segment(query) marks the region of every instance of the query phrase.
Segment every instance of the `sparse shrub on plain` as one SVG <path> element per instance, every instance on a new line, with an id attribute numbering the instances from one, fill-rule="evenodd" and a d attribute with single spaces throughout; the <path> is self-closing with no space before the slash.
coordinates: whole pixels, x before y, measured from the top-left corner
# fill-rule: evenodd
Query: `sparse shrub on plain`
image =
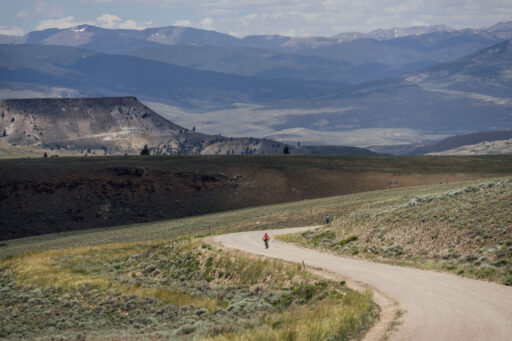
<path id="1" fill-rule="evenodd" d="M 399 245 L 394 245 L 386 249 L 384 253 L 388 256 L 394 257 L 402 255 L 404 250 L 403 251 L 403 247 Z"/>
<path id="2" fill-rule="evenodd" d="M 339 244 L 343 246 L 348 244 L 354 241 L 357 241 L 358 239 L 358 237 L 356 236 L 351 236 L 347 238 L 340 241 Z"/>
<path id="3" fill-rule="evenodd" d="M 140 155 L 150 155 L 150 151 L 148 147 L 148 145 L 145 145 L 141 152 L 140 151 Z"/>
<path id="4" fill-rule="evenodd" d="M 374 192 L 375 199 L 367 198 L 354 204 L 349 214 L 342 215 L 327 228 L 281 237 L 286 241 L 309 247 L 324 248 L 340 254 L 350 256 L 357 252 L 359 257 L 400 265 L 406 265 L 455 273 L 459 275 L 503 283 L 512 269 L 512 180 L 508 178 L 478 183 L 454 185 L 448 190 L 440 191 L 432 190 L 436 186 L 404 190 L 401 195 L 395 194 L 385 195 L 380 192 Z M 332 240 L 321 236 L 336 235 Z M 357 236 L 357 245 L 350 240 Z"/>
<path id="5" fill-rule="evenodd" d="M 472 263 L 470 262 L 472 262 L 476 261 L 479 257 L 477 255 L 473 254 L 469 254 L 464 257 L 464 261 Z"/>
<path id="6" fill-rule="evenodd" d="M 344 303 L 343 298 L 351 291 L 339 283 L 320 281 L 300 267 L 268 259 L 252 258 L 236 253 L 226 253 L 210 247 L 193 238 L 180 238 L 169 242 L 129 243 L 36 252 L 2 261 L 0 272 L 0 317 L 2 321 L 11 321 L 6 325 L 0 324 L 0 337 L 15 339 L 46 337 L 77 338 L 85 332 L 89 337 L 102 338 L 116 337 L 153 338 L 175 336 L 196 338 L 233 336 L 237 340 L 249 331 L 265 334 L 271 324 L 272 332 L 280 335 L 299 322 L 289 310 L 293 309 L 299 314 L 306 314 L 311 308 L 319 309 L 318 302 L 322 302 L 321 309 L 336 309 L 340 312 L 356 308 Z M 365 316 L 373 314 L 374 308 L 368 296 L 368 304 L 354 316 L 362 326 L 367 327 L 372 323 Z M 322 327 L 325 333 L 335 333 L 334 326 Z M 283 323 L 268 320 L 269 316 L 282 319 Z M 22 307 L 22 312 L 11 307 Z"/>

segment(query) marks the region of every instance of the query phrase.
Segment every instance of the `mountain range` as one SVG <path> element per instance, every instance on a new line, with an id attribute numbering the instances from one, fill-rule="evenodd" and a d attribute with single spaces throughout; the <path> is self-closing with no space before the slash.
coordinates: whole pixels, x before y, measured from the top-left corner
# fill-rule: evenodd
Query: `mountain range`
<path id="1" fill-rule="evenodd" d="M 76 89 L 83 96 L 93 97 L 136 94 L 147 99 L 155 99 L 180 106 L 198 108 L 202 110 L 221 107 L 228 107 L 235 102 L 258 102 L 314 93 L 321 93 L 343 87 L 339 83 L 319 81 L 272 80 L 207 71 L 196 70 L 162 62 L 124 55 L 112 55 L 69 47 L 21 44 L 19 45 L 0 45 L 0 80 L 6 82 Z"/>
<path id="2" fill-rule="evenodd" d="M 379 81 L 368 83 L 327 94 L 307 96 L 299 104 L 295 98 L 273 104 L 280 108 L 301 108 L 306 109 L 317 108 L 338 108 L 324 115 L 316 115 L 316 119 L 329 120 L 329 129 L 393 128 L 408 128 L 432 131 L 468 131 L 473 129 L 488 130 L 503 128 L 512 129 L 512 39 L 498 44 L 466 57 L 429 67 L 417 72 Z M 306 114 L 302 119 L 308 119 Z"/>
<path id="3" fill-rule="evenodd" d="M 52 29 L 32 32 L 22 37 L 0 36 L 0 98 L 69 96 L 77 97 L 134 96 L 165 110 L 159 110 L 166 118 L 185 126 L 197 125 L 205 133 L 262 137 L 293 143 L 367 146 L 375 144 L 390 144 L 435 140 L 451 135 L 485 130 L 512 129 L 510 104 L 512 71 L 510 49 L 512 34 L 512 21 L 485 28 L 457 30 L 444 26 L 397 28 L 366 33 L 344 33 L 331 37 L 296 38 L 273 35 L 240 38 L 217 32 L 181 27 L 166 27 L 141 30 L 115 30 L 83 25 L 67 29 Z"/>
<path id="4" fill-rule="evenodd" d="M 133 50 L 139 47 L 161 45 L 180 45 L 184 44 L 217 46 L 222 47 L 255 47 L 269 49 L 281 49 L 316 48 L 329 46 L 361 39 L 370 39 L 378 41 L 385 41 L 403 38 L 403 37 L 426 36 L 430 34 L 472 35 L 497 41 L 511 38 L 512 22 L 504 22 L 489 27 L 474 29 L 469 28 L 458 30 L 444 25 L 407 27 L 403 28 L 380 29 L 368 33 L 356 32 L 341 33 L 332 37 L 292 37 L 276 35 L 254 35 L 241 38 L 219 32 L 188 27 L 175 26 L 151 28 L 141 30 L 119 29 L 107 29 L 88 25 L 84 25 L 63 29 L 52 28 L 39 31 L 33 31 L 24 36 L 16 36 L 0 35 L 0 42 L 11 44 L 32 44 L 59 45 L 77 47 L 108 53 L 119 53 Z"/>
<path id="5" fill-rule="evenodd" d="M 141 30 L 107 29 L 86 25 L 65 29 L 50 29 L 32 32 L 22 37 L 0 36 L 0 43 L 15 44 L 53 45 L 75 47 L 108 54 L 126 54 L 197 69 L 268 78 L 284 78 L 339 81 L 354 84 L 384 78 L 464 56 L 512 37 L 512 22 L 495 25 L 487 28 L 456 30 L 443 25 L 382 30 L 365 33 L 356 32 L 339 34 L 333 37 L 315 37 L 301 38 L 271 35 L 251 36 L 240 38 L 218 32 L 185 27 L 164 27 Z"/>
<path id="6" fill-rule="evenodd" d="M 484 131 L 512 129 L 512 69 L 511 40 L 507 40 L 468 56 L 429 67 L 418 71 L 318 95 L 299 96 L 265 103 L 263 108 L 242 106 L 221 112 L 205 112 L 200 115 L 188 115 L 184 113 L 172 116 L 175 121 L 195 122 L 204 129 L 228 131 L 232 136 L 238 130 L 255 130 L 262 136 L 281 141 L 321 144 L 338 144 L 364 146 L 434 141 L 453 135 Z M 226 122 L 227 118 L 234 118 L 236 123 Z"/>

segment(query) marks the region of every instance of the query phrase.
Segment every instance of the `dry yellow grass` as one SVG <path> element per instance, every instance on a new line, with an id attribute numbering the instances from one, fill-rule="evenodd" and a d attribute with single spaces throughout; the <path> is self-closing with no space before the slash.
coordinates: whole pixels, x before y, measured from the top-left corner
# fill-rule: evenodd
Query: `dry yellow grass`
<path id="1" fill-rule="evenodd" d="M 45 288 L 51 286 L 59 287 L 68 290 L 74 290 L 87 285 L 96 287 L 102 291 L 110 290 L 115 293 L 134 295 L 144 298 L 145 297 L 157 298 L 164 303 L 171 303 L 179 305 L 193 305 L 197 307 L 204 307 L 210 310 L 214 310 L 223 304 L 214 299 L 195 297 L 182 292 L 165 288 L 147 288 L 130 285 L 119 284 L 104 276 L 80 273 L 61 265 L 60 258 L 64 257 L 77 256 L 93 252 L 100 254 L 102 258 L 117 258 L 130 255 L 142 247 L 162 243 L 162 241 L 136 243 L 135 242 L 111 244 L 70 249 L 41 251 L 29 253 L 8 260 L 4 260 L 0 264 L 9 267 L 18 281 L 26 285 Z M 195 247 L 199 246 L 199 241 L 193 239 L 187 247 Z"/>
<path id="2" fill-rule="evenodd" d="M 281 314 L 275 314 L 268 316 L 263 327 L 248 330 L 241 333 L 232 333 L 204 339 L 210 341 L 232 341 L 236 340 L 259 341 L 280 341 L 285 340 L 308 341 L 317 341 L 333 339 L 343 339 L 347 336 L 357 338 L 364 330 L 363 325 L 374 318 L 372 314 L 371 292 L 360 293 L 351 291 L 343 300 L 341 305 L 339 301 L 327 299 L 320 303 L 297 307 Z"/>

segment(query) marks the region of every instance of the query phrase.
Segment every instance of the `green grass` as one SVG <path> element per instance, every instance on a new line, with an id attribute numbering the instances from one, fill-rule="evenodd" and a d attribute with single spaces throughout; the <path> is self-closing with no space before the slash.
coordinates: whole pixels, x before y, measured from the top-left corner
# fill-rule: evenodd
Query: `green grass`
<path id="1" fill-rule="evenodd" d="M 512 179 L 505 178 L 481 182 L 480 184 L 461 184 L 456 188 L 440 193 L 418 194 L 411 198 L 399 197 L 398 193 L 390 191 L 388 196 L 364 203 L 348 214 L 339 217 L 328 226 L 317 231 L 280 237 L 284 240 L 310 247 L 315 247 L 350 256 L 358 256 L 367 259 L 433 270 L 446 271 L 462 276 L 493 281 L 511 286 L 512 270 Z"/>
<path id="2" fill-rule="evenodd" d="M 0 160 L 0 166 L 15 165 L 36 167 L 40 165 L 57 165 L 62 168 L 71 168 L 85 165 L 90 166 L 120 163 L 125 164 L 133 163 L 151 165 L 157 165 L 162 168 L 175 167 L 186 169 L 195 170 L 210 166 L 256 168 L 269 168 L 279 170 L 291 169 L 297 171 L 311 168 L 333 170 L 348 172 L 380 172 L 402 174 L 470 174 L 478 175 L 501 174 L 509 174 L 512 164 L 512 157 L 508 155 L 462 156 L 423 156 L 355 155 L 336 156 L 330 155 L 251 155 L 207 156 L 198 155 L 188 156 L 101 156 L 68 156 L 43 159 L 42 154 L 40 158 Z"/>
<path id="3" fill-rule="evenodd" d="M 0 166 L 5 167 L 9 166 L 30 167 L 36 168 L 41 166 L 48 167 L 57 166 L 61 169 L 74 169 L 78 167 L 99 167 L 120 164 L 129 166 L 131 164 L 143 165 L 165 169 L 196 170 L 211 167 L 231 168 L 238 167 L 253 169 L 261 169 L 290 170 L 297 171 L 310 169 L 331 170 L 359 173 L 371 172 L 401 174 L 472 174 L 478 176 L 490 175 L 509 174 L 512 167 L 512 157 L 508 155 L 462 156 L 428 156 L 348 155 L 344 156 L 322 155 L 247 155 L 213 156 L 194 155 L 190 156 L 75 156 L 64 156 L 56 158 L 42 158 L 42 154 L 35 154 L 41 157 L 0 159 Z M 21 157 L 32 155 L 17 154 Z"/>

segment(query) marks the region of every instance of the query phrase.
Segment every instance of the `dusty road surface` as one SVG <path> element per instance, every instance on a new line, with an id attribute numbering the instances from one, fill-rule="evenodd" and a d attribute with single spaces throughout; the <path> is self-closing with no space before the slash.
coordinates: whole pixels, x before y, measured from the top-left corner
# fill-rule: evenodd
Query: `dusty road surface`
<path id="1" fill-rule="evenodd" d="M 397 330 L 390 334 L 390 340 L 490 340 L 512 340 L 512 287 L 468 279 L 448 274 L 375 263 L 336 256 L 279 242 L 274 237 L 279 234 L 303 231 L 309 228 L 296 228 L 283 230 L 267 231 L 272 239 L 268 250 L 264 249 L 262 238 L 263 232 L 247 232 L 215 236 L 214 241 L 226 247 L 294 262 L 305 262 L 306 266 L 321 268 L 343 276 L 350 280 L 365 283 L 396 300 L 404 312 Z"/>

